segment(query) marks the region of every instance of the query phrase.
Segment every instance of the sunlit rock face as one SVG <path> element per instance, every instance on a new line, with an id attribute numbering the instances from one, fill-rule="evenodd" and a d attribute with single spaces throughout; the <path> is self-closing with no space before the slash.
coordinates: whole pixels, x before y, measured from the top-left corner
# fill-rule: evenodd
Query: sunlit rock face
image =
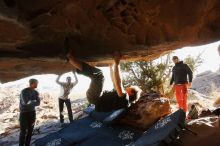
<path id="1" fill-rule="evenodd" d="M 82 0 L 3 0 L 0 3 L 0 59 L 9 62 L 20 58 L 19 62 L 22 61 L 24 65 L 28 60 L 36 62 L 34 69 L 26 67 L 22 72 L 17 73 L 16 64 L 12 65 L 7 64 L 13 68 L 13 72 L 2 63 L 0 65 L 0 81 L 3 82 L 14 80 L 29 75 L 43 73 L 56 73 L 60 71 L 64 72 L 71 69 L 58 65 L 65 60 L 65 53 L 71 50 L 74 55 L 85 61 L 98 63 L 98 65 L 102 65 L 111 60 L 113 51 L 120 51 L 124 59 L 143 59 L 147 60 L 156 58 L 165 53 L 171 50 L 185 46 L 192 45 L 199 45 L 212 42 L 219 40 L 220 32 L 220 1 L 214 0 L 185 0 L 183 1 L 173 0 Z M 51 59 L 55 60 L 54 64 L 57 68 L 56 72 L 51 65 Z M 46 68 L 42 67 L 42 61 L 49 66 Z M 6 76 L 9 72 L 11 77 Z M 35 68 L 39 72 L 34 72 Z"/>
<path id="2" fill-rule="evenodd" d="M 167 98 L 163 98 L 160 94 L 154 93 L 150 94 L 147 94 L 141 97 L 136 103 L 131 106 L 125 114 L 125 115 L 118 119 L 118 123 L 125 125 L 127 125 L 130 127 L 140 130 L 145 130 L 153 125 L 157 121 L 170 113 L 171 111 L 169 100 Z"/>

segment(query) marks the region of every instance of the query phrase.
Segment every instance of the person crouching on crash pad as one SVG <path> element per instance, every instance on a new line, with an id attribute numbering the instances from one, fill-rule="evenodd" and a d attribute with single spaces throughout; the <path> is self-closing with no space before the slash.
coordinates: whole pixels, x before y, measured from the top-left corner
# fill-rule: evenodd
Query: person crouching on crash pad
<path id="1" fill-rule="evenodd" d="M 103 87 L 104 79 L 103 72 L 99 69 L 79 60 L 78 59 L 74 57 L 69 53 L 66 57 L 70 60 L 69 61 L 77 71 L 77 73 L 84 75 L 90 78 L 91 80 L 89 88 L 86 93 L 89 103 L 95 105 L 95 110 L 101 112 L 106 112 L 123 108 L 129 107 L 130 104 L 135 102 L 139 99 L 141 91 L 138 87 L 129 87 L 124 90 L 123 91 L 121 77 L 119 67 L 120 60 L 120 56 L 119 53 L 115 53 L 114 56 L 114 64 L 110 66 L 110 70 L 112 74 L 112 81 L 115 88 L 115 90 L 111 91 L 107 91 L 103 92 Z"/>

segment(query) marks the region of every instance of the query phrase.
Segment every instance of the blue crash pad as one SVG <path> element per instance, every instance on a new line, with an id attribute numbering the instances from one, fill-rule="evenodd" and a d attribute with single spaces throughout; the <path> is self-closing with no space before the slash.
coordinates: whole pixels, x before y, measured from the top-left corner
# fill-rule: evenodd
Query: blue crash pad
<path id="1" fill-rule="evenodd" d="M 171 136 L 175 138 L 177 136 L 178 130 L 182 130 L 180 125 L 184 123 L 185 118 L 185 114 L 181 109 L 172 114 L 167 116 L 163 119 L 154 124 L 153 126 L 144 132 L 142 132 L 123 126 L 114 123 L 114 119 L 115 119 L 119 116 L 124 113 L 124 108 L 116 111 L 106 113 L 102 112 L 97 112 L 91 109 L 87 109 L 89 116 L 75 121 L 57 132 L 48 135 L 35 141 L 35 146 L 126 146 L 124 145 L 131 146 L 148 146 L 153 145 L 157 146 L 162 142 L 169 142 Z"/>

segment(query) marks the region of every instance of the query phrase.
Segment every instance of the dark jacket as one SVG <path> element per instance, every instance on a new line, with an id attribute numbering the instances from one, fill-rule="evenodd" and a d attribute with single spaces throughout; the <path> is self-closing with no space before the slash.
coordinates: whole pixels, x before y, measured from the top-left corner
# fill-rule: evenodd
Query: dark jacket
<path id="1" fill-rule="evenodd" d="M 26 88 L 21 91 L 20 98 L 20 110 L 21 114 L 23 112 L 28 112 L 35 111 L 35 106 L 39 106 L 40 104 L 40 102 L 39 93 L 35 90 L 28 87 L 29 88 Z"/>
<path id="2" fill-rule="evenodd" d="M 193 74 L 191 70 L 187 64 L 183 63 L 183 61 L 178 61 L 180 62 L 176 63 L 172 70 L 172 77 L 170 83 L 170 85 L 172 85 L 174 81 L 175 84 L 186 84 L 184 83 L 192 82 Z M 187 78 L 187 74 L 188 76 L 188 81 Z"/>
<path id="3" fill-rule="evenodd" d="M 129 102 L 127 98 L 126 99 L 126 94 L 123 94 L 122 98 L 121 96 L 120 98 L 115 90 L 111 90 L 113 91 L 105 91 L 102 96 L 99 97 L 96 104 L 95 105 L 95 110 L 99 112 L 108 112 L 122 108 L 125 108 L 129 106 Z"/>

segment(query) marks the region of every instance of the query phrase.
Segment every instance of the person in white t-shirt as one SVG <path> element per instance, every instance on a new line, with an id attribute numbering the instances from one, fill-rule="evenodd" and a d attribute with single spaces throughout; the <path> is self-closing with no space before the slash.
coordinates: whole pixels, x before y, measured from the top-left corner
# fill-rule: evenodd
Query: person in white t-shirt
<path id="1" fill-rule="evenodd" d="M 66 80 L 66 82 L 63 82 L 59 81 L 59 80 L 61 76 L 62 75 L 58 75 L 57 79 L 56 80 L 57 83 L 61 86 L 61 90 L 59 98 L 59 105 L 60 119 L 60 123 L 63 124 L 64 122 L 64 117 L 63 113 L 64 103 L 65 103 L 67 108 L 68 114 L 69 119 L 70 123 L 73 122 L 73 116 L 71 107 L 71 103 L 69 97 L 68 97 L 70 93 L 70 92 L 73 88 L 78 82 L 78 81 L 75 71 L 73 71 L 74 76 L 75 80 L 74 82 L 71 82 L 71 77 L 67 77 Z"/>

